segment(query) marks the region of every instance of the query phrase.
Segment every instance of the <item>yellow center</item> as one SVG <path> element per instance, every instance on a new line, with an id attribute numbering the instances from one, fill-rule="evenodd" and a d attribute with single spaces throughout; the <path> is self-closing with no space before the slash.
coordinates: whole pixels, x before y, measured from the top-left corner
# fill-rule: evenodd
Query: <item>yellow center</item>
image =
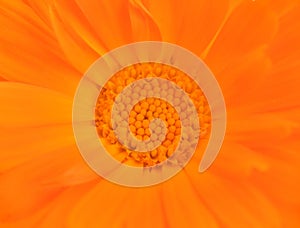
<path id="1" fill-rule="evenodd" d="M 157 77 L 169 80 L 175 83 L 189 95 L 198 113 L 200 127 L 200 140 L 209 135 L 211 124 L 211 116 L 209 106 L 203 93 L 196 83 L 187 75 L 181 71 L 171 66 L 159 63 L 138 63 L 125 68 L 115 74 L 104 86 L 98 98 L 95 113 L 95 122 L 98 134 L 102 143 L 112 156 L 119 161 L 125 164 L 133 166 L 146 167 L 155 165 L 161 163 L 173 154 L 179 142 L 181 130 L 181 123 L 178 112 L 168 103 L 160 99 L 152 97 L 147 98 L 140 101 L 134 106 L 130 113 L 128 123 L 132 134 L 139 140 L 147 140 L 153 133 L 152 137 L 159 137 L 161 128 L 157 127 L 154 132 L 150 132 L 149 125 L 154 118 L 159 118 L 164 121 L 167 131 L 162 144 L 154 150 L 146 152 L 139 152 L 130 150 L 121 144 L 117 139 L 112 128 L 111 119 L 112 106 L 118 94 L 122 92 L 125 87 L 135 81 L 140 79 Z M 148 89 L 156 89 L 154 88 L 143 88 L 142 92 Z M 186 105 L 182 102 L 182 106 Z M 176 93 L 174 95 L 176 100 Z M 183 109 L 186 107 L 180 107 Z"/>

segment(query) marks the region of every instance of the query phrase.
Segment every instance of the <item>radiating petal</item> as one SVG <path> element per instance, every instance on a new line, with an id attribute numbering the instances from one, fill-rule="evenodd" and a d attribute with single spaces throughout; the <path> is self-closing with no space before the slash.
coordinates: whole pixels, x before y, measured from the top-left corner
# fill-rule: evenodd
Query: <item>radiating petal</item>
<path id="1" fill-rule="evenodd" d="M 100 38 L 89 23 L 85 16 L 76 3 L 77 2 L 64 0 L 60 0 L 58 1 L 54 1 L 54 4 L 52 6 L 56 11 L 63 24 L 66 25 L 69 32 L 72 37 L 77 37 L 81 43 L 86 43 L 89 47 L 95 51 L 100 55 L 104 54 L 108 51 L 105 47 Z"/>
<path id="2" fill-rule="evenodd" d="M 209 51 L 205 60 L 208 65 L 216 75 L 218 77 L 219 72 L 220 72 L 231 63 L 252 51 L 265 45 L 273 38 L 277 30 L 277 16 L 269 9 L 268 5 L 263 4 L 261 1 L 244 1 L 231 14 Z"/>
<path id="3" fill-rule="evenodd" d="M 131 29 L 131 25 L 129 13 L 129 5 L 128 1 L 122 0 L 111 1 L 101 0 L 93 0 L 89 1 L 83 0 L 76 0 L 76 2 L 95 32 L 96 32 L 101 39 L 101 41 L 109 51 L 117 47 L 125 44 L 131 42 L 132 38 Z"/>
<path id="4" fill-rule="evenodd" d="M 0 111 L 0 127 L 8 128 L 19 127 L 35 127 L 40 126 L 71 123 L 72 100 L 68 97 L 64 95 L 47 89 L 18 83 L 6 82 L 0 82 L 0 104 L 1 102 Z"/>
<path id="5" fill-rule="evenodd" d="M 245 114 L 244 118 L 233 120 L 228 125 L 228 133 L 231 137 L 235 141 L 247 146 L 250 146 L 254 148 L 258 146 L 269 145 L 273 140 L 273 144 L 279 144 L 287 141 L 292 142 L 290 141 L 296 140 L 300 132 L 300 125 L 299 121 L 286 118 L 279 116 L 275 113 L 261 114 L 250 114 L 248 115 Z"/>
<path id="6" fill-rule="evenodd" d="M 240 58 L 234 60 L 225 68 L 217 75 L 218 81 L 222 89 L 224 97 L 227 107 L 231 108 L 236 107 L 252 104 L 254 99 L 252 99 L 256 92 L 257 88 L 261 88 L 263 83 L 265 83 L 267 76 L 267 74 L 271 71 L 272 65 L 270 58 L 266 54 L 264 49 L 258 49 L 244 55 Z"/>
<path id="7" fill-rule="evenodd" d="M 261 148 L 256 149 L 265 155 L 267 160 L 270 164 L 268 169 L 263 172 L 257 170 L 251 174 L 251 181 L 253 185 L 264 190 L 265 194 L 270 198 L 280 213 L 280 217 L 282 218 L 283 227 L 299 227 L 299 221 L 298 216 L 300 209 L 300 198 L 299 194 L 300 188 L 299 180 L 300 166 L 299 168 L 300 158 L 299 154 L 300 144 L 296 141 L 289 141 L 287 140 L 278 145 L 278 143 L 269 144 L 267 148 L 264 144 Z M 298 134 L 299 139 L 300 134 Z"/>
<path id="8" fill-rule="evenodd" d="M 98 178 L 96 174 L 91 170 L 87 166 L 77 149 L 75 145 L 53 151 L 50 153 L 37 157 L 34 159 L 7 171 L 0 176 L 0 194 L 2 206 L 0 212 L 0 220 L 8 221 L 21 218 L 33 213 L 40 208 L 49 203 L 59 194 L 69 186 L 87 182 Z M 75 170 L 77 172 L 71 172 Z"/>
<path id="9" fill-rule="evenodd" d="M 299 62 L 300 43 L 298 42 L 300 37 L 300 22 L 299 24 L 300 16 L 300 2 L 298 7 L 293 8 L 289 13 L 280 18 L 278 31 L 274 39 L 270 44 L 269 53 L 272 59 L 276 64 L 280 64 L 283 66 L 291 61 L 295 61 L 296 58 Z"/>
<path id="10" fill-rule="evenodd" d="M 161 35 L 159 29 L 157 25 L 154 21 L 151 14 L 144 6 L 140 1 L 136 0 L 130 0 L 129 9 L 131 23 L 132 33 L 132 37 L 133 41 L 138 42 L 136 41 L 155 40 L 161 40 Z"/>
<path id="11" fill-rule="evenodd" d="M 34 0 L 23 0 L 24 3 L 33 10 L 38 17 L 49 27 L 51 28 L 51 22 L 49 12 L 49 3 L 53 1 L 51 0 L 42 0 L 38 1 Z"/>
<path id="12" fill-rule="evenodd" d="M 216 1 L 192 0 L 183 2 L 178 0 L 174 1 L 168 0 L 164 1 L 154 0 L 143 0 L 144 5 L 149 11 L 158 25 L 162 34 L 163 40 L 178 44 L 192 51 L 200 56 L 217 32 L 223 21 L 228 10 L 228 1 Z"/>
<path id="13" fill-rule="evenodd" d="M 66 227 L 67 223 L 66 218 L 71 210 L 71 209 L 83 195 L 87 193 L 95 184 L 94 182 L 89 182 L 83 185 L 73 186 L 66 189 L 58 195 L 44 207 L 39 208 L 37 211 L 27 217 L 16 220 L 8 221 L 0 221 L 1 227 L 5 228 L 22 227 L 43 227 L 47 228 L 54 227 Z"/>
<path id="14" fill-rule="evenodd" d="M 44 217 L 46 213 L 45 211 L 47 210 L 43 209 L 42 209 L 37 212 L 25 217 L 25 218 L 14 220 L 0 220 L 0 222 L 1 228 L 11 228 L 28 227 L 35 227 Z"/>
<path id="15" fill-rule="evenodd" d="M 170 180 L 162 184 L 163 186 L 163 193 L 162 198 L 166 216 L 168 223 L 170 227 L 217 227 L 221 225 L 218 220 L 214 213 L 211 212 L 210 208 L 205 205 L 202 198 L 193 188 L 193 187 L 189 181 L 187 175 L 182 171 Z M 192 172 L 198 173 L 197 168 Z"/>
<path id="16" fill-rule="evenodd" d="M 289 12 L 289 11 L 294 8 L 298 5 L 299 7 L 299 1 L 297 0 L 291 0 L 287 1 L 283 0 L 265 0 L 264 3 L 270 7 L 270 9 L 274 10 L 280 17 L 285 15 L 291 12 Z"/>
<path id="17" fill-rule="evenodd" d="M 128 227 L 139 227 L 141 226 L 147 228 L 156 227 L 160 228 L 167 227 L 168 223 L 167 219 L 165 215 L 165 210 L 168 210 L 162 204 L 162 193 L 161 186 L 156 186 L 152 187 L 136 189 L 131 189 L 128 193 L 133 197 L 128 197 L 124 205 L 128 205 L 132 204 L 131 210 L 127 211 L 125 207 L 124 214 L 120 216 L 120 220 L 114 224 L 116 228 L 121 226 L 128 225 Z"/>
<path id="18" fill-rule="evenodd" d="M 67 218 L 72 210 L 72 209 L 77 203 L 83 197 L 94 187 L 97 182 L 93 181 L 95 182 L 89 182 L 85 184 L 81 185 L 75 186 L 70 187 L 64 191 L 51 202 L 47 205 L 46 212 L 42 220 L 38 221 L 37 226 L 42 227 L 68 227 L 68 222 L 66 218 Z"/>
<path id="19" fill-rule="evenodd" d="M 203 202 L 203 203 L 215 216 L 220 225 L 226 227 L 241 227 L 239 226 L 248 227 L 278 227 L 281 223 L 281 219 L 276 209 L 269 198 L 259 189 L 255 188 L 249 183 L 244 175 L 242 175 L 242 179 L 235 179 L 234 176 L 229 175 L 229 176 L 218 177 L 213 174 L 208 172 L 201 174 L 193 171 L 197 168 L 197 163 L 191 163 L 184 169 L 190 178 L 190 182 L 193 187 Z M 232 168 L 238 164 L 232 163 Z M 215 168 L 215 163 L 214 165 L 210 170 Z"/>
<path id="20" fill-rule="evenodd" d="M 230 142 L 226 141 L 223 145 L 221 150 L 218 156 L 213 165 L 209 171 L 215 175 L 221 178 L 227 178 L 238 181 L 242 179 L 247 179 L 251 173 L 257 170 L 264 171 L 270 166 L 266 158 L 261 154 L 257 153 L 253 150 L 241 144 L 232 141 Z M 194 160 L 190 166 L 194 166 L 193 162 L 196 163 Z M 193 171 L 190 168 L 189 172 Z"/>
<path id="21" fill-rule="evenodd" d="M 158 192 L 159 187 L 143 188 L 132 188 L 122 187 L 105 181 L 101 181 L 98 185 L 82 198 L 78 204 L 74 207 L 68 220 L 69 227 L 84 227 L 88 225 L 92 227 L 122 227 L 126 226 L 131 227 L 166 227 L 163 209 L 161 206 L 161 197 Z M 89 214 L 84 212 L 89 211 Z"/>
<path id="22" fill-rule="evenodd" d="M 73 66 L 75 68 L 80 72 L 84 74 L 88 68 L 99 56 L 92 48 L 79 37 L 75 35 L 73 31 L 65 24 L 64 24 L 57 11 L 54 4 L 48 7 L 49 9 L 51 22 L 58 41 L 67 58 Z"/>
<path id="23" fill-rule="evenodd" d="M 252 98 L 253 102 L 257 106 L 254 108 L 260 112 L 264 112 L 271 111 L 271 112 L 295 109 L 300 108 L 300 98 L 299 87 L 297 81 L 299 77 L 300 65 L 299 54 L 300 56 L 300 44 L 299 46 L 300 34 L 299 30 L 300 28 L 300 5 L 280 19 L 278 32 L 271 43 L 267 51 L 273 64 L 272 69 L 265 79 L 265 82 L 255 91 L 256 95 Z M 248 108 L 254 109 L 252 106 Z"/>
<path id="24" fill-rule="evenodd" d="M 5 3 L 1 3 L 0 28 L 1 33 L 0 42 L 0 76 L 10 81 L 15 81 L 22 82 L 52 89 L 63 92 L 67 94 L 73 95 L 75 89 L 79 79 L 80 74 L 67 64 L 62 52 L 50 29 L 42 22 L 28 6 L 18 1 L 5 1 Z"/>
<path id="25" fill-rule="evenodd" d="M 300 98 L 299 87 L 297 81 L 299 77 L 300 65 L 299 54 L 300 56 L 300 46 L 298 40 L 300 40 L 300 33 L 298 32 L 300 28 L 300 7 L 296 7 L 279 20 L 279 28 L 273 41 L 269 45 L 265 53 L 269 56 L 268 59 L 272 62 L 272 66 L 267 74 L 257 73 L 255 76 L 262 75 L 264 80 L 260 80 L 260 84 L 256 83 L 257 79 L 250 84 L 255 84 L 255 89 L 248 93 L 242 92 L 240 98 L 238 98 L 241 106 L 249 111 L 259 113 L 288 111 L 295 112 L 300 106 Z M 240 72 L 242 76 L 244 73 Z"/>
<path id="26" fill-rule="evenodd" d="M 58 125 L 38 127 L 26 127 L 4 128 L 0 128 L 0 142 L 1 146 L 0 161 L 0 173 L 1 173 L 16 166 L 40 156 L 50 153 L 55 150 L 71 145 L 75 144 L 71 123 L 66 125 Z"/>

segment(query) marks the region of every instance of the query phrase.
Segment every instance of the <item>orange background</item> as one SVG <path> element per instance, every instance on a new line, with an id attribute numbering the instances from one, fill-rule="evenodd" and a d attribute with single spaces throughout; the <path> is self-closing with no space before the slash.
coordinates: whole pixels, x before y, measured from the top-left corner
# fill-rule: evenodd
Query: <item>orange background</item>
<path id="1" fill-rule="evenodd" d="M 299 81 L 300 65 L 300 1 L 268 0 L 190 0 L 186 1 L 174 0 L 16 0 L 12 1 L 0 0 L 0 199 L 0 227 L 300 227 L 300 199 L 299 173 L 300 169 L 299 141 L 300 105 Z M 161 40 L 177 44 L 190 50 L 204 60 L 216 77 L 223 91 L 227 107 L 228 125 L 225 140 L 219 156 L 210 169 L 202 175 L 196 172 L 201 157 L 197 152 L 191 162 L 178 175 L 161 185 L 140 189 L 117 186 L 104 180 L 91 171 L 81 157 L 76 146 L 72 130 L 72 103 L 77 84 L 90 65 L 103 54 L 122 45 L 143 40 Z"/>

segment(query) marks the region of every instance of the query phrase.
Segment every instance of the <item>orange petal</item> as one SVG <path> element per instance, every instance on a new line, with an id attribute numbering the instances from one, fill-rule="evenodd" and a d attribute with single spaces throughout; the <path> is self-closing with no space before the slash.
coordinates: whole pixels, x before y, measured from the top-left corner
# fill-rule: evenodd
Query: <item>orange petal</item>
<path id="1" fill-rule="evenodd" d="M 159 29 L 157 25 L 154 21 L 151 15 L 141 2 L 140 2 L 136 0 L 131 0 L 129 6 L 129 11 L 131 23 L 133 41 L 157 40 L 161 40 L 161 35 Z"/>
<path id="2" fill-rule="evenodd" d="M 90 181 L 96 178 L 95 173 L 88 168 L 77 150 L 76 146 L 69 146 L 39 157 L 37 157 L 33 160 L 25 163 L 4 173 L 0 177 L 0 193 L 2 205 L 0 212 L 0 219 L 9 221 L 15 219 L 25 217 L 33 213 L 40 208 L 49 203 L 61 192 L 72 183 L 73 185 L 77 183 L 75 182 L 84 176 L 85 181 L 80 181 L 81 183 Z M 71 172 L 73 168 L 81 165 L 81 169 L 75 169 L 75 173 Z"/>
<path id="3" fill-rule="evenodd" d="M 270 179 L 277 177 L 275 182 L 269 184 L 272 185 L 267 188 L 268 189 L 275 192 L 292 192 L 294 196 L 287 194 L 278 194 L 277 198 L 285 201 L 286 202 L 293 203 L 297 202 L 300 203 L 300 197 L 297 193 L 300 187 L 300 183 L 294 180 L 298 178 L 298 174 L 300 170 L 299 164 L 300 160 L 300 157 L 298 152 L 300 148 L 300 143 L 296 142 L 284 143 L 284 146 L 271 145 L 267 148 L 261 148 L 265 151 L 265 157 L 270 164 L 269 169 L 262 173 L 260 179 L 258 176 L 260 172 L 253 172 L 253 181 L 262 184 L 267 187 L 265 183 L 262 183 L 262 179 Z M 273 184 L 279 186 L 275 189 L 271 189 Z M 256 176 L 259 179 L 255 179 Z M 274 193 L 273 196 L 277 196 Z"/>
<path id="4" fill-rule="evenodd" d="M 88 225 L 92 227 L 149 227 L 165 227 L 163 210 L 161 206 L 159 192 L 157 191 L 158 187 L 146 188 L 132 188 L 122 187 L 105 181 L 101 181 L 98 185 L 82 198 L 78 204 L 74 208 L 68 219 L 68 224 L 72 227 L 85 227 Z"/>
<path id="5" fill-rule="evenodd" d="M 68 170 L 58 177 L 48 177 L 47 182 L 48 184 L 65 185 L 71 186 L 72 185 L 77 185 L 99 177 L 95 174 L 79 156 L 79 152 L 75 146 L 75 141 L 74 139 L 71 125 L 67 125 L 65 126 L 54 126 L 22 128 L 16 128 L 6 129 L 0 132 L 0 142 L 3 151 L 0 155 L 0 173 L 4 173 L 10 169 L 21 165 L 27 162 L 34 162 L 44 156 L 47 157 L 54 153 L 54 151 L 59 151 L 63 148 L 72 147 L 77 156 L 73 155 L 71 157 L 78 157 L 79 162 L 69 167 Z"/>
<path id="6" fill-rule="evenodd" d="M 235 76 L 238 71 L 227 71 L 226 77 L 224 73 L 224 79 L 221 78 L 221 87 L 227 88 L 223 90 L 226 99 L 225 99 L 228 106 L 242 109 L 249 113 L 287 112 L 295 112 L 300 104 L 300 98 L 299 87 L 297 83 L 295 83 L 298 79 L 298 73 L 300 70 L 300 61 L 296 59 L 287 63 L 277 64 L 273 64 L 270 70 L 268 66 L 270 58 L 261 59 L 256 58 L 262 62 L 258 63 L 255 59 L 256 65 L 251 65 L 250 63 L 254 61 L 249 59 L 249 66 L 253 67 L 246 72 L 242 71 L 236 81 L 232 82 L 231 84 L 225 81 L 227 77 Z M 247 63 L 240 66 L 248 65 Z"/>
<path id="7" fill-rule="evenodd" d="M 295 112 L 299 106 L 300 98 L 299 87 L 297 83 L 294 83 L 299 79 L 300 63 L 299 58 L 300 52 L 300 48 L 298 40 L 300 39 L 299 27 L 299 23 L 294 23 L 294 21 L 299 21 L 300 7 L 296 8 L 280 20 L 279 31 L 270 46 L 267 53 L 270 55 L 270 58 L 273 63 L 272 69 L 264 80 L 264 83 L 254 91 L 255 96 L 248 96 L 247 99 L 252 100 L 253 106 L 249 107 L 249 109 L 256 110 L 256 112 L 282 112 L 291 111 Z M 245 106 L 249 103 L 246 99 Z"/>
<path id="8" fill-rule="evenodd" d="M 178 0 L 174 1 L 169 0 L 165 1 L 148 0 L 144 0 L 145 7 L 148 9 L 161 31 L 163 40 L 169 42 L 176 43 L 192 51 L 200 56 L 218 30 L 223 21 L 228 10 L 228 1 L 214 1 L 194 0 L 182 2 Z"/>
<path id="9" fill-rule="evenodd" d="M 155 22 L 156 22 L 159 29 L 161 33 L 163 40 L 166 41 L 170 42 L 175 41 L 175 37 L 178 35 L 178 31 L 180 27 L 180 25 L 178 22 L 179 18 L 183 16 L 182 15 L 181 11 L 176 12 L 175 10 L 176 10 L 178 3 L 177 1 L 171 1 L 167 0 L 167 1 L 145 0 L 140 0 L 139 3 L 142 4 L 152 17 Z"/>
<path id="10" fill-rule="evenodd" d="M 83 197 L 95 186 L 95 182 L 90 182 L 92 183 L 87 183 L 82 185 L 71 187 L 62 192 L 62 193 L 51 202 L 50 201 L 48 206 L 47 204 L 46 212 L 43 218 L 39 220 L 36 224 L 36 226 L 43 227 L 64 227 L 68 224 L 67 219 L 67 218 L 75 205 L 77 204 L 79 200 Z"/>
<path id="11" fill-rule="evenodd" d="M 228 178 L 232 180 L 239 180 L 244 179 L 251 175 L 255 170 L 259 170 L 263 171 L 268 169 L 269 165 L 268 160 L 262 155 L 264 154 L 257 153 L 253 150 L 244 145 L 240 144 L 230 141 L 226 141 L 223 145 L 219 153 L 217 158 L 211 167 L 208 171 L 214 174 L 223 178 Z M 192 167 L 197 166 L 194 164 L 200 164 L 195 162 L 191 162 L 191 167 L 186 168 L 192 173 Z"/>
<path id="12" fill-rule="evenodd" d="M 277 28 L 277 17 L 269 8 L 269 6 L 260 1 L 245 1 L 235 9 L 229 17 L 221 31 L 211 47 L 205 60 L 209 67 L 213 70 L 216 75 L 226 67 L 233 61 L 254 50 L 267 44 L 273 38 Z"/>
<path id="13" fill-rule="evenodd" d="M 276 113 L 260 114 L 246 114 L 229 122 L 227 132 L 235 142 L 238 142 L 253 148 L 261 147 L 266 145 L 270 145 L 270 141 L 273 144 L 279 145 L 284 142 L 296 140 L 300 132 L 300 125 L 298 121 L 294 120 L 290 120 L 277 115 Z"/>
<path id="14" fill-rule="evenodd" d="M 99 186 L 88 194 L 75 209 L 70 219 L 70 225 L 86 226 L 87 223 L 93 226 L 104 226 L 109 225 L 112 227 L 118 227 L 122 226 L 137 227 L 142 225 L 144 227 L 153 227 L 153 218 L 155 218 L 155 226 L 160 227 L 170 226 L 175 227 L 181 227 L 184 225 L 190 224 L 197 227 L 197 224 L 216 225 L 214 220 L 206 209 L 201 203 L 189 185 L 186 185 L 186 177 L 179 178 L 176 176 L 177 180 L 175 185 L 173 179 L 167 183 L 162 193 L 158 186 L 149 188 L 138 189 L 121 187 L 105 182 L 100 183 Z M 115 215 L 116 210 L 120 212 L 117 219 L 112 219 Z M 105 209 L 100 212 L 95 209 L 100 206 Z M 90 210 L 90 213 L 82 214 L 82 211 Z M 130 210 L 126 210 L 128 205 L 130 205 Z M 165 204 L 161 204 L 160 199 Z M 177 224 L 174 226 L 171 224 Z"/>
<path id="15" fill-rule="evenodd" d="M 266 82 L 266 78 L 271 69 L 272 65 L 271 61 L 263 49 L 256 49 L 238 59 L 233 60 L 226 68 L 216 75 L 218 81 L 222 89 L 226 104 L 229 108 L 252 104 L 256 98 L 257 88 L 261 88 Z"/>
<path id="16" fill-rule="evenodd" d="M 40 156 L 45 155 L 53 151 L 70 145 L 74 145 L 75 141 L 73 135 L 71 123 L 67 125 L 57 125 L 40 127 L 10 128 L 2 128 L 0 132 L 0 143 L 2 152 L 0 154 L 0 172 L 3 172 L 16 166 Z"/>
<path id="17" fill-rule="evenodd" d="M 169 227 L 217 227 L 220 225 L 218 220 L 214 213 L 212 213 L 210 209 L 207 205 L 203 203 L 203 197 L 205 197 L 201 192 L 197 193 L 191 184 L 185 172 L 181 171 L 181 172 L 168 181 L 162 184 L 163 186 L 163 193 L 162 198 L 166 216 Z M 197 169 L 193 172 L 198 173 Z M 208 194 L 207 197 L 211 197 Z"/>
<path id="18" fill-rule="evenodd" d="M 33 127 L 49 125 L 71 123 L 72 101 L 69 97 L 56 92 L 38 87 L 18 83 L 6 82 L 0 82 L 0 100 L 1 104 L 0 109 L 0 127 L 8 128 L 19 127 Z"/>
<path id="19" fill-rule="evenodd" d="M 300 35 L 299 28 L 300 30 L 300 25 L 298 22 L 300 19 L 300 6 L 298 6 L 285 15 L 279 22 L 279 30 L 269 48 L 268 49 L 268 53 L 273 63 L 272 71 L 268 75 L 263 85 L 259 89 L 254 97 L 254 98 L 257 103 L 256 109 L 262 112 L 273 111 L 282 111 L 294 109 L 294 110 L 298 108 L 300 104 L 300 96 L 298 83 L 296 83 L 299 77 L 300 65 L 299 54 L 300 56 L 300 47 L 299 43 Z"/>
<path id="20" fill-rule="evenodd" d="M 300 98 L 299 87 L 297 83 L 299 76 L 300 64 L 300 60 L 296 66 L 288 67 L 285 69 L 280 70 L 274 67 L 272 72 L 268 76 L 266 79 L 267 82 L 259 88 L 259 90 L 255 91 L 256 95 L 254 97 L 253 101 L 256 105 L 255 110 L 262 113 L 265 112 L 273 112 L 282 111 L 297 110 L 300 105 Z"/>
<path id="21" fill-rule="evenodd" d="M 190 178 L 190 182 L 193 187 L 195 192 L 200 196 L 204 204 L 215 216 L 220 226 L 225 227 L 231 226 L 234 227 L 278 227 L 280 224 L 280 220 L 278 212 L 269 199 L 260 191 L 256 189 L 249 183 L 247 181 L 246 177 L 238 180 L 234 179 L 231 179 L 231 176 L 223 176 L 219 171 L 218 176 L 212 175 L 209 170 L 205 173 L 200 174 L 194 171 L 199 166 L 196 164 L 188 166 L 185 169 Z M 235 162 L 240 162 L 237 158 Z M 234 162 L 232 166 L 236 165 Z"/>
<path id="22" fill-rule="evenodd" d="M 45 210 L 39 210 L 39 211 L 22 219 L 18 219 L 4 220 L 0 220 L 0 222 L 1 228 L 9 228 L 28 227 L 37 227 L 37 225 L 45 215 Z"/>
<path id="23" fill-rule="evenodd" d="M 81 42 L 86 43 L 89 47 L 100 55 L 103 55 L 107 51 L 97 34 L 87 20 L 85 16 L 76 3 L 77 2 L 65 1 L 55 1 L 54 7 L 58 14 L 62 24 L 66 26 L 68 31 L 70 31 L 72 37 L 77 37 Z"/>
<path id="24" fill-rule="evenodd" d="M 264 189 L 264 191 L 274 203 L 277 207 L 280 212 L 281 218 L 282 216 L 283 227 L 298 227 L 300 223 L 298 216 L 300 209 L 300 195 L 299 197 L 300 185 L 298 179 L 299 179 L 300 167 L 299 168 L 300 160 L 299 151 L 300 147 L 299 143 L 296 141 L 285 144 L 287 145 L 279 147 L 276 145 L 269 145 L 269 149 L 260 149 L 268 152 L 269 156 L 270 168 L 263 172 L 257 171 L 252 173 L 251 177 L 251 181 L 258 187 Z"/>
<path id="25" fill-rule="evenodd" d="M 87 19 L 93 29 L 98 35 L 101 39 L 101 41 L 109 51 L 117 47 L 125 44 L 131 42 L 132 35 L 131 32 L 131 26 L 129 12 L 129 5 L 128 1 L 122 0 L 111 1 L 101 0 L 93 0 L 89 1 L 83 0 L 76 0 L 76 2 L 83 13 Z"/>
<path id="26" fill-rule="evenodd" d="M 118 222 L 118 219 L 115 219 L 116 215 L 115 213 L 119 211 L 118 216 L 122 214 L 120 210 L 126 210 L 126 205 L 124 205 L 124 202 L 129 195 L 127 191 L 125 190 L 120 191 L 119 187 L 109 183 L 105 181 L 101 182 L 82 198 L 74 207 L 71 212 L 67 222 L 72 227 L 86 227 L 88 223 L 90 226 L 97 227 L 113 227 L 112 223 Z M 132 203 L 130 208 L 134 208 Z"/>
<path id="27" fill-rule="evenodd" d="M 49 1 L 47 0 L 42 1 L 30 0 L 25 0 L 21 2 L 27 5 L 27 6 L 31 8 L 36 15 L 48 26 L 51 27 L 51 22 L 49 12 Z"/>
<path id="28" fill-rule="evenodd" d="M 25 227 L 64 227 L 66 224 L 66 218 L 70 212 L 72 207 L 76 204 L 79 199 L 94 186 L 94 183 L 85 183 L 87 184 L 67 188 L 67 189 L 63 191 L 58 195 L 50 202 L 46 205 L 40 205 L 37 211 L 32 214 L 24 218 L 7 221 L 0 223 L 2 228 Z"/>
<path id="29" fill-rule="evenodd" d="M 299 24 L 300 16 L 300 4 L 291 10 L 285 15 L 280 19 L 278 31 L 274 39 L 270 44 L 270 46 L 268 50 L 273 62 L 277 63 L 281 63 L 281 65 L 289 64 L 290 61 L 295 62 L 296 58 L 299 62 L 300 44 L 299 45 L 300 34 L 300 22 Z"/>
<path id="30" fill-rule="evenodd" d="M 120 227 L 123 225 L 130 227 L 143 227 L 147 228 L 156 227 L 160 228 L 167 227 L 168 222 L 165 214 L 165 209 L 162 203 L 162 193 L 161 186 L 153 186 L 155 187 L 150 187 L 135 189 L 131 189 L 127 192 L 133 197 L 130 197 L 126 200 L 125 205 L 132 205 L 131 210 L 127 211 L 127 209 L 123 210 L 120 221 L 116 222 L 115 227 Z"/>
<path id="31" fill-rule="evenodd" d="M 0 76 L 10 81 L 18 81 L 53 89 L 64 92 L 64 93 L 73 95 L 75 89 L 80 75 L 66 63 L 58 44 L 52 35 L 52 33 L 34 13 L 32 10 L 25 5 L 14 1 L 15 2 L 5 2 L 4 6 L 1 10 L 0 23 L 5 28 L 1 29 L 0 48 Z"/>
<path id="32" fill-rule="evenodd" d="M 268 156 L 267 158 L 270 164 L 268 169 L 263 172 L 257 171 L 252 173 L 251 180 L 258 186 L 264 189 L 270 197 L 272 197 L 273 201 L 280 204 L 282 206 L 290 207 L 291 210 L 296 204 L 300 209 L 300 198 L 299 193 L 300 189 L 299 178 L 300 166 L 299 168 L 300 161 L 300 157 L 298 152 L 300 148 L 299 143 L 287 143 L 286 146 L 279 147 L 277 146 L 271 146 L 267 149 L 261 149 L 265 151 L 267 150 Z"/>
<path id="33" fill-rule="evenodd" d="M 48 7 L 49 9 L 51 22 L 56 36 L 59 43 L 67 58 L 76 69 L 83 74 L 94 61 L 99 58 L 99 54 L 97 53 L 72 30 L 68 25 L 64 23 L 57 11 L 54 4 Z"/>
<path id="34" fill-rule="evenodd" d="M 291 0 L 287 1 L 281 0 L 265 0 L 264 2 L 273 10 L 281 17 L 288 13 L 292 9 L 296 6 L 298 5 L 299 7 L 299 1 L 297 0 Z"/>
<path id="35" fill-rule="evenodd" d="M 5 173 L 0 176 L 0 181 L 1 185 L 0 192 L 1 201 L 0 218 L 1 221 L 12 221 L 16 219 L 20 219 L 26 217 L 30 215 L 43 206 L 49 202 L 59 194 L 63 190 L 63 186 L 44 186 L 42 182 L 46 180 L 48 174 L 53 175 L 48 171 L 46 174 L 43 170 L 48 169 L 47 164 L 43 163 L 41 166 L 38 161 L 35 162 L 38 165 L 32 166 L 32 164 L 28 165 L 24 165 Z M 54 162 L 49 160 L 48 162 Z"/>

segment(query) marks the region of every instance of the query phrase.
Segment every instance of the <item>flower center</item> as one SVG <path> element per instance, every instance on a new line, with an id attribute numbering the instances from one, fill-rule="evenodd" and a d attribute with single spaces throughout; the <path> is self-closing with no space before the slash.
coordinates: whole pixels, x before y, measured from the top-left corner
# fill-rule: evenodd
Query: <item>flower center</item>
<path id="1" fill-rule="evenodd" d="M 175 109 L 168 102 L 158 98 L 151 97 L 151 92 L 158 90 L 166 97 L 174 98 L 175 105 L 180 105 L 180 110 L 186 110 L 185 103 L 181 103 L 180 96 L 172 90 L 168 89 L 168 85 L 158 87 L 154 87 L 146 84 L 144 87 L 139 89 L 139 94 L 132 94 L 133 97 L 148 96 L 135 104 L 129 114 L 128 124 L 131 132 L 136 139 L 153 143 L 148 139 L 160 139 L 163 143 L 156 148 L 145 152 L 133 151 L 135 141 L 129 142 L 130 148 L 126 148 L 117 138 L 114 132 L 114 127 L 111 120 L 112 107 L 117 97 L 123 90 L 127 86 L 139 79 L 162 78 L 172 82 L 186 92 L 193 102 L 199 117 L 200 131 L 200 140 L 210 134 L 211 124 L 211 115 L 208 103 L 203 93 L 196 83 L 187 75 L 178 69 L 168 65 L 149 62 L 151 63 L 138 63 L 125 68 L 118 72 L 104 85 L 98 98 L 95 113 L 95 122 L 98 134 L 101 141 L 104 146 L 114 158 L 120 162 L 131 166 L 146 167 L 153 166 L 162 162 L 172 156 L 180 140 L 181 128 L 181 121 L 184 121 L 185 116 L 181 115 L 182 120 Z M 165 134 L 162 127 L 157 125 L 152 132 L 149 127 L 150 123 L 157 118 L 162 120 L 166 128 Z M 130 104 L 130 99 L 129 97 L 122 101 L 121 105 L 125 106 Z M 121 119 L 126 116 L 125 111 L 119 113 Z M 188 135 L 184 137 L 193 137 Z"/>

